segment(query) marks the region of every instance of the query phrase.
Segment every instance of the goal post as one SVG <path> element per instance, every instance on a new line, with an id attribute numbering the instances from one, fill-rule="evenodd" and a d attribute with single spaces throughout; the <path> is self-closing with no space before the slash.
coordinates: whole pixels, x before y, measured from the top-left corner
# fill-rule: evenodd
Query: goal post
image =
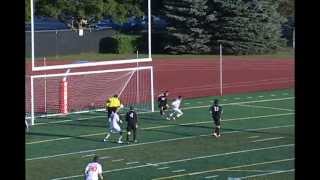
<path id="1" fill-rule="evenodd" d="M 118 94 L 125 108 L 133 105 L 138 112 L 154 112 L 153 73 L 153 66 L 144 66 L 142 67 L 137 67 L 117 69 L 101 70 L 91 71 L 73 72 L 53 74 L 31 75 L 27 81 L 29 81 L 30 86 L 26 87 L 26 119 L 30 119 L 29 124 L 33 125 L 39 122 L 45 121 L 49 117 L 77 113 L 82 113 L 94 111 L 105 111 L 105 103 L 107 99 L 115 94 Z M 46 88 L 46 94 L 44 94 L 43 88 Z M 46 87 L 43 86 L 46 81 Z"/>

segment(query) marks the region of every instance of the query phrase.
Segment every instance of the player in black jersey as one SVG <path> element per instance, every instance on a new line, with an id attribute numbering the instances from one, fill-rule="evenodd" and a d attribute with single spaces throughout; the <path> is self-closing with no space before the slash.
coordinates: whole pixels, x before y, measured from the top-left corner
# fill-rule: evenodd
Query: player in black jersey
<path id="1" fill-rule="evenodd" d="M 130 106 L 130 110 L 126 113 L 127 129 L 127 142 L 129 142 L 129 136 L 130 136 L 132 132 L 133 134 L 133 142 L 137 143 L 136 136 L 136 132 L 138 125 L 137 114 L 134 110 L 133 106 Z"/>
<path id="2" fill-rule="evenodd" d="M 160 94 L 159 96 L 158 94 L 158 106 L 160 110 L 160 114 L 161 116 L 165 116 L 165 109 L 166 111 L 169 107 L 167 100 L 167 98 L 169 94 L 169 93 L 170 92 L 166 91 L 165 92 Z"/>
<path id="3" fill-rule="evenodd" d="M 217 99 L 215 99 L 213 104 L 210 108 L 209 110 L 211 113 L 212 118 L 214 122 L 213 133 L 212 135 L 216 137 L 220 137 L 221 135 L 220 128 L 221 128 L 220 124 L 221 124 L 220 122 L 222 117 L 223 111 L 222 106 L 220 106 Z"/>

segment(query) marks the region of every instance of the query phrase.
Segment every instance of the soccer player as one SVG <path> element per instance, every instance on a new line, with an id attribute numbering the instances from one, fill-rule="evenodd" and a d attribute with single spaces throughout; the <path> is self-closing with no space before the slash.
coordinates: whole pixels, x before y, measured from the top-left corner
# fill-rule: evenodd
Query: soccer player
<path id="1" fill-rule="evenodd" d="M 120 140 L 122 140 L 122 131 L 120 127 L 119 122 L 121 125 L 122 121 L 121 122 L 120 118 L 118 114 L 116 110 L 116 112 L 112 111 L 111 117 L 111 121 L 109 129 L 109 131 L 106 136 L 105 135 L 104 141 L 107 141 L 109 138 L 112 132 L 113 133 L 119 133 L 120 135 L 119 140 L 118 138 L 118 142 L 119 144 L 124 143 Z"/>
<path id="2" fill-rule="evenodd" d="M 169 93 L 170 92 L 166 91 L 165 92 L 160 94 L 159 96 L 158 94 L 158 106 L 160 109 L 160 114 L 161 116 L 165 116 L 165 110 L 167 110 L 169 106 L 167 100 L 167 96 L 168 98 Z M 169 119 L 168 116 L 167 119 Z"/>
<path id="3" fill-rule="evenodd" d="M 29 132 L 29 128 L 27 120 L 25 120 L 25 127 L 27 132 Z"/>
<path id="4" fill-rule="evenodd" d="M 85 180 L 99 180 L 99 178 L 100 176 L 100 180 L 103 180 L 102 171 L 102 167 L 100 163 L 99 162 L 99 158 L 98 156 L 94 156 L 93 161 L 88 164 L 85 169 Z"/>
<path id="5" fill-rule="evenodd" d="M 174 121 L 177 117 L 178 118 L 183 115 L 183 113 L 180 108 L 180 105 L 182 100 L 182 96 L 178 96 L 178 98 L 174 100 L 171 104 L 172 109 L 172 113 L 170 115 L 170 119 L 171 117 Z"/>
<path id="6" fill-rule="evenodd" d="M 126 141 L 129 142 L 129 136 L 130 136 L 132 132 L 133 134 L 133 142 L 135 143 L 137 142 L 136 137 L 136 130 L 138 126 L 137 121 L 138 123 L 137 118 L 137 114 L 134 110 L 134 107 L 132 106 L 130 106 L 130 110 L 128 111 L 126 115 L 127 127 L 127 137 Z"/>
<path id="7" fill-rule="evenodd" d="M 122 105 L 120 100 L 117 94 L 113 95 L 115 96 L 109 98 L 106 102 L 107 117 L 109 122 L 111 122 L 111 116 L 112 112 L 116 112 Z"/>
<path id="8" fill-rule="evenodd" d="M 216 137 L 220 137 L 221 134 L 220 129 L 220 122 L 222 117 L 223 111 L 222 106 L 220 106 L 217 99 L 215 99 L 213 104 L 210 108 L 209 110 L 211 113 L 214 123 L 215 127 L 213 129 L 213 133 L 212 135 Z"/>

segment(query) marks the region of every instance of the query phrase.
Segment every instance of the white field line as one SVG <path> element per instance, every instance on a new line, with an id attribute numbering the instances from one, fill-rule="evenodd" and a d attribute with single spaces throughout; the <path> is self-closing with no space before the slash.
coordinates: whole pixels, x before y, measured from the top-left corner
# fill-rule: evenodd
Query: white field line
<path id="1" fill-rule="evenodd" d="M 127 162 L 126 165 L 136 164 L 140 163 L 136 161 L 137 162 Z"/>
<path id="2" fill-rule="evenodd" d="M 159 170 L 168 169 L 169 167 L 167 165 L 166 167 L 156 168 Z"/>
<path id="3" fill-rule="evenodd" d="M 241 177 L 238 178 L 242 179 L 247 179 L 248 178 L 257 177 L 269 175 L 282 173 L 286 173 L 295 171 L 295 169 L 291 169 L 289 170 L 285 170 L 273 172 L 260 174 L 247 176 Z"/>
<path id="4" fill-rule="evenodd" d="M 98 159 L 108 159 L 112 157 L 109 156 L 103 156 Z"/>
<path id="5" fill-rule="evenodd" d="M 93 119 L 107 117 L 105 116 L 95 116 L 86 118 L 81 118 L 74 120 L 67 120 L 55 121 L 51 122 L 39 123 L 34 124 L 33 126 L 41 125 L 52 124 L 62 123 L 74 121 L 88 120 Z"/>
<path id="6" fill-rule="evenodd" d="M 117 162 L 125 160 L 123 159 L 116 159 L 114 160 L 110 160 L 113 162 Z"/>
<path id="7" fill-rule="evenodd" d="M 217 176 L 219 175 L 214 175 L 212 176 L 207 176 L 203 178 L 208 179 L 219 177 Z"/>
<path id="8" fill-rule="evenodd" d="M 26 159 L 26 161 L 38 160 L 43 159 L 47 159 L 51 158 L 64 156 L 78 154 L 94 152 L 112 149 L 117 149 L 130 147 L 134 146 L 138 146 L 150 144 L 155 144 L 165 142 L 177 141 L 178 140 L 190 139 L 198 137 L 199 136 L 190 136 L 186 137 L 176 138 L 148 142 L 135 144 L 131 144 L 122 146 L 118 146 L 105 148 L 95 149 L 81 151 L 66 153 L 53 155 L 45 156 L 30 158 Z M 233 131 L 222 133 L 225 134 L 237 133 L 241 132 L 246 131 L 244 132 L 252 131 L 263 130 L 272 129 L 289 127 L 293 127 L 294 125 L 293 123 L 292 125 L 278 126 L 268 127 L 264 128 L 246 129 L 244 129 L 240 131 Z M 206 136 L 210 136 L 213 134 L 209 133 L 211 134 L 206 134 Z"/>
<path id="9" fill-rule="evenodd" d="M 158 165 L 151 163 L 146 163 L 146 165 L 151 165 L 149 166 L 157 167 Z"/>
<path id="10" fill-rule="evenodd" d="M 257 138 L 261 136 L 249 136 L 251 137 L 247 137 L 251 139 L 252 138 Z"/>
<path id="11" fill-rule="evenodd" d="M 260 142 L 265 141 L 276 140 L 281 139 L 286 137 L 274 137 L 276 138 L 271 138 L 261 139 L 253 141 L 250 142 Z"/>
<path id="12" fill-rule="evenodd" d="M 222 171 L 231 169 L 247 167 L 261 165 L 265 164 L 269 164 L 281 162 L 290 161 L 294 160 L 294 158 L 289 158 L 291 159 L 285 159 L 270 161 L 261 162 L 259 163 L 247 164 L 235 166 L 224 168 L 215 169 L 203 171 L 196 172 L 190 173 L 181 174 L 172 176 L 156 178 L 152 180 L 171 179 L 178 177 L 189 176 L 197 175 L 210 172 Z"/>
<path id="13" fill-rule="evenodd" d="M 82 158 L 87 157 L 95 156 L 97 154 L 87 154 L 89 155 L 85 155 L 81 156 Z"/>
<path id="14" fill-rule="evenodd" d="M 286 145 L 281 145 L 268 147 L 252 149 L 243 150 L 239 151 L 235 151 L 226 153 L 216 154 L 205 156 L 201 156 L 190 158 L 183 159 L 170 161 L 161 162 L 157 163 L 152 163 L 157 165 L 170 164 L 180 162 L 192 161 L 193 160 L 204 159 L 213 157 L 226 156 L 234 154 L 239 154 L 248 152 L 252 152 L 256 151 L 274 149 L 278 148 L 289 147 L 294 146 L 294 144 L 284 144 Z M 111 170 L 103 171 L 103 173 L 107 173 L 121 171 L 131 169 L 135 169 L 139 168 L 153 166 L 149 163 L 147 164 L 138 166 L 134 166 L 125 168 L 115 169 Z M 227 168 L 217 169 L 213 171 L 217 171 L 227 169 L 239 168 L 244 167 L 253 166 L 251 163 L 250 165 L 246 165 L 236 166 Z M 57 178 L 51 180 L 57 180 L 74 178 L 83 176 L 82 174 L 80 175 L 69 176 Z M 273 162 L 271 163 L 277 162 L 292 160 L 294 159 L 284 159 L 286 160 L 271 161 Z M 266 164 L 270 163 L 272 162 L 262 162 L 264 163 L 255 163 L 254 165 Z M 168 169 L 164 167 L 163 167 L 163 169 Z M 195 172 L 190 174 L 194 174 L 195 176 Z"/>
<path id="15" fill-rule="evenodd" d="M 234 170 L 230 169 L 232 170 L 222 170 L 225 172 L 276 172 L 281 170 L 250 170 L 252 169 L 248 170 L 244 169 Z"/>
<path id="16" fill-rule="evenodd" d="M 180 170 L 174 170 L 170 172 L 176 173 L 185 171 L 185 169 L 178 169 Z"/>
<path id="17" fill-rule="evenodd" d="M 75 138 L 84 137 L 88 137 L 100 135 L 106 134 L 105 130 L 104 132 L 99 133 L 82 135 L 75 137 L 71 137 L 59 138 L 44 140 L 28 142 L 25 145 L 36 144 L 47 142 L 57 141 L 70 139 Z M 281 116 L 292 115 L 295 113 L 285 113 L 281 114 L 277 114 L 260 116 L 256 116 L 240 118 L 234 118 L 222 120 L 223 122 L 232 121 L 243 120 L 254 119 L 272 117 L 276 117 Z M 145 128 L 141 128 L 141 130 L 144 130 L 157 129 L 171 127 L 182 126 L 199 124 L 212 123 L 212 121 L 200 121 L 202 122 L 188 123 L 178 124 L 166 125 L 150 127 Z"/>
<path id="18" fill-rule="evenodd" d="M 254 103 L 261 102 L 278 101 L 292 99 L 296 98 L 294 97 L 289 97 L 285 98 L 269 99 L 261 100 L 251 101 L 247 101 L 232 103 L 220 104 L 223 106 L 233 105 L 242 104 Z M 37 123 L 33 125 L 33 126 L 49 124 L 58 123 L 62 123 L 67 122 L 74 121 L 76 120 L 61 120 L 63 121 L 58 121 L 42 123 Z M 199 106 L 189 107 L 182 108 L 185 110 L 189 109 L 193 109 L 206 108 L 210 106 L 211 105 L 207 105 L 203 106 Z M 82 120 L 84 120 L 97 118 L 106 117 L 104 116 L 93 116 L 95 117 L 85 118 L 80 119 Z M 155 111 L 153 112 L 142 112 L 137 114 L 145 114 L 156 113 L 160 111 Z M 81 120 L 79 119 L 77 119 L 77 121 Z"/>
<path id="19" fill-rule="evenodd" d="M 288 111 L 292 112 L 296 110 L 281 108 L 277 108 L 264 106 L 250 105 L 240 105 L 242 104 L 238 105 L 239 106 L 248 107 L 261 108 L 270 109 L 279 110 Z"/>

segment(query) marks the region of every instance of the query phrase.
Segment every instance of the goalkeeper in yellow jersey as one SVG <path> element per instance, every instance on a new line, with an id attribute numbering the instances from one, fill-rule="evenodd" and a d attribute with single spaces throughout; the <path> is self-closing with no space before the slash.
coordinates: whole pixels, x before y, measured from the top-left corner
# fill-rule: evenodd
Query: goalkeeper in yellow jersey
<path id="1" fill-rule="evenodd" d="M 111 116 L 112 112 L 115 112 L 120 108 L 124 106 L 122 105 L 120 100 L 117 94 L 113 95 L 115 96 L 109 98 L 106 102 L 106 107 L 108 122 L 111 122 Z"/>

